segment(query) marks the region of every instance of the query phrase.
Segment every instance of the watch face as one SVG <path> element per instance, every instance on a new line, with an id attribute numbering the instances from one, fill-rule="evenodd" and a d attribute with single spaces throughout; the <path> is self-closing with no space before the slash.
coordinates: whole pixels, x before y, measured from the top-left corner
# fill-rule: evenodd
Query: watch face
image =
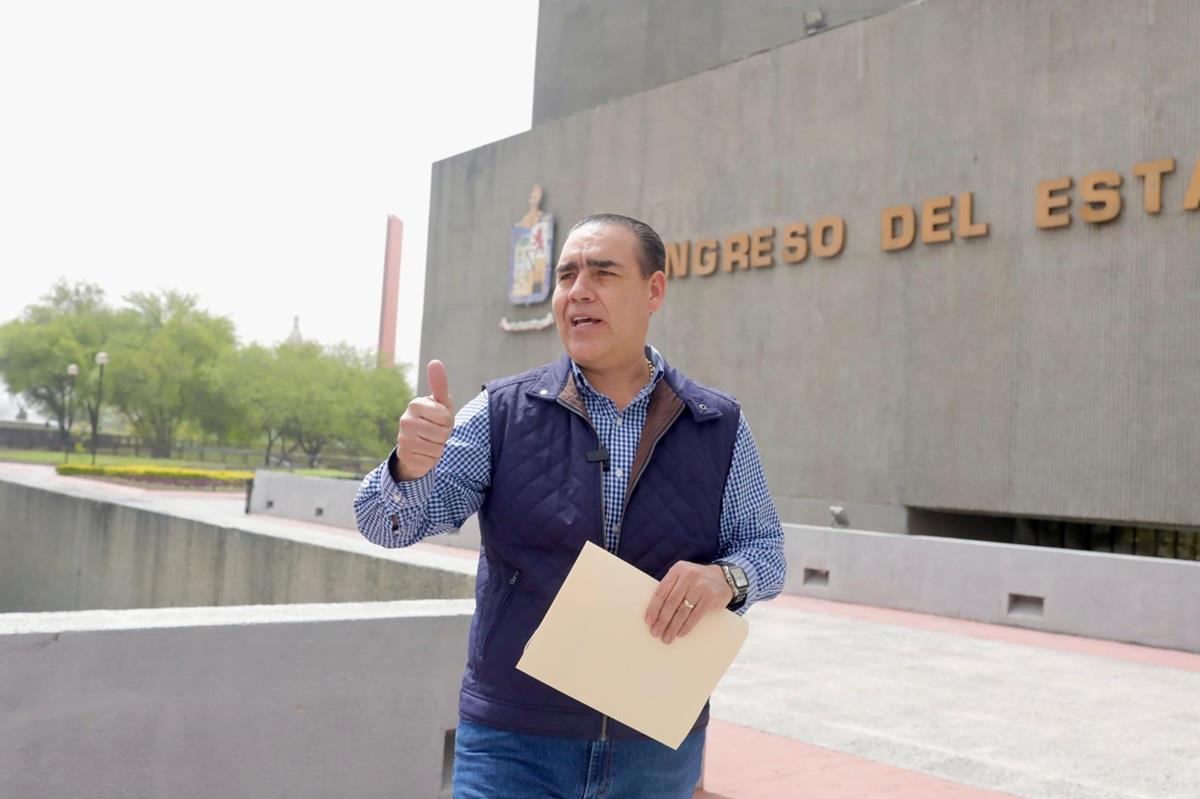
<path id="1" fill-rule="evenodd" d="M 742 569 L 737 567 L 732 567 L 730 570 L 734 578 L 735 586 L 739 589 L 748 588 L 748 579 Z"/>

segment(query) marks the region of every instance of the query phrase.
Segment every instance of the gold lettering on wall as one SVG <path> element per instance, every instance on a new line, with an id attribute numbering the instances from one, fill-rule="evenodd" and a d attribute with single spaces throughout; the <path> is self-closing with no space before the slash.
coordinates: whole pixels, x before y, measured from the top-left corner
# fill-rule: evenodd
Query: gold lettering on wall
<path id="1" fill-rule="evenodd" d="M 784 228 L 783 234 L 784 248 L 782 257 L 785 263 L 792 264 L 802 263 L 807 257 L 809 250 L 807 238 L 807 225 L 802 222 L 798 222 Z"/>
<path id="2" fill-rule="evenodd" d="M 1080 209 L 1080 217 L 1086 222 L 1097 224 L 1112 221 L 1120 215 L 1123 203 L 1119 188 L 1122 184 L 1122 178 L 1117 172 L 1110 170 L 1103 170 L 1086 175 L 1081 182 L 1081 198 L 1083 203 Z"/>
<path id="3" fill-rule="evenodd" d="M 724 242 L 724 248 L 721 267 L 725 272 L 732 272 L 735 268 L 744 269 L 749 268 L 749 235 L 745 233 L 736 233 L 727 237 Z"/>
<path id="4" fill-rule="evenodd" d="M 958 224 L 958 233 L 960 238 L 965 239 L 984 236 L 989 234 L 989 226 L 987 222 L 979 223 L 974 222 L 974 198 L 972 192 L 966 192 L 959 195 Z"/>
<path id="5" fill-rule="evenodd" d="M 702 239 L 697 242 L 693 250 L 692 269 L 693 273 L 703 277 L 710 276 L 717 270 L 719 248 L 718 241 L 711 239 Z"/>
<path id="6" fill-rule="evenodd" d="M 839 254 L 844 247 L 845 242 L 846 226 L 843 218 L 836 216 L 826 216 L 814 221 L 811 246 L 813 253 L 817 256 L 823 258 L 832 258 Z"/>
<path id="7" fill-rule="evenodd" d="M 915 213 L 912 207 L 907 205 L 888 207 L 881 214 L 881 246 L 884 251 L 894 251 L 904 249 L 912 245 L 915 240 L 916 229 L 915 218 Z M 899 229 L 895 226 L 899 223 Z"/>
<path id="8" fill-rule="evenodd" d="M 949 195 L 927 199 L 922 205 L 921 222 L 921 241 L 926 244 L 950 242 L 953 235 L 949 226 L 952 221 L 950 210 L 954 199 Z"/>
<path id="9" fill-rule="evenodd" d="M 777 261 L 794 266 L 805 262 L 811 254 L 824 259 L 838 257 L 846 248 L 847 224 L 844 216 L 826 215 L 809 225 L 799 220 L 778 228 L 766 225 L 728 234 L 724 237 L 675 242 L 665 245 L 666 270 L 668 278 L 707 277 L 719 271 L 733 273 L 773 267 Z M 896 205 L 881 210 L 879 244 L 884 253 L 910 249 L 918 240 L 927 246 L 988 236 L 992 226 L 977 218 L 976 194 L 971 191 L 930 197 L 919 203 Z M 1076 215 L 1089 224 L 1105 224 L 1118 219 L 1124 210 L 1124 175 L 1114 169 L 1094 171 L 1077 179 L 1069 175 L 1040 181 L 1035 188 L 1035 225 L 1039 230 L 1069 227 Z M 1143 208 L 1148 215 L 1164 214 L 1164 182 L 1178 167 L 1175 157 L 1140 161 L 1128 173 L 1141 182 Z M 1200 211 L 1200 160 L 1191 171 L 1182 206 L 1184 212 Z"/>
<path id="10" fill-rule="evenodd" d="M 1189 188 L 1186 195 L 1183 207 L 1184 210 L 1189 211 L 1200 209 L 1200 159 L 1198 159 Z"/>
<path id="11" fill-rule="evenodd" d="M 1036 197 L 1035 214 L 1036 226 L 1041 229 L 1048 229 L 1069 226 L 1071 221 L 1069 210 L 1061 213 L 1055 213 L 1059 209 L 1069 209 L 1070 203 L 1070 197 L 1065 195 L 1059 195 L 1055 193 L 1068 190 L 1072 187 L 1072 179 L 1068 176 L 1038 182 L 1036 189 Z"/>
<path id="12" fill-rule="evenodd" d="M 668 278 L 686 278 L 688 274 L 689 258 L 689 241 L 666 244 L 666 270 Z"/>
<path id="13" fill-rule="evenodd" d="M 1162 176 L 1174 172 L 1176 163 L 1174 157 L 1139 163 L 1133 167 L 1132 174 L 1142 179 L 1143 185 L 1143 204 L 1145 212 L 1149 214 L 1157 214 L 1161 212 L 1162 206 Z"/>
<path id="14" fill-rule="evenodd" d="M 750 267 L 755 268 L 771 267 L 774 265 L 773 252 L 775 228 L 771 227 L 753 229 L 750 238 Z"/>

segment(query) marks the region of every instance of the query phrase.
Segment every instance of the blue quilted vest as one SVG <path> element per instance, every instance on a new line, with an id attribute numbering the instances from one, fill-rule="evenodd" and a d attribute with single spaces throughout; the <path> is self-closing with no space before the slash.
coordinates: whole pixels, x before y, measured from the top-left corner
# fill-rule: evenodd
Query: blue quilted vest
<path id="1" fill-rule="evenodd" d="M 514 668 L 528 640 L 541 621 L 586 541 L 605 547 L 601 462 L 587 457 L 601 446 L 576 386 L 567 355 L 559 360 L 517 376 L 488 383 L 492 471 L 490 488 L 478 514 L 483 541 L 477 574 L 476 609 L 470 632 L 468 660 L 462 686 L 460 712 L 469 719 L 513 731 L 594 739 L 643 737 Z M 658 580 L 679 560 L 710 564 L 716 557 L 722 498 L 738 427 L 740 408 L 730 396 L 699 385 L 667 365 L 652 395 L 626 495 L 617 555 Z M 707 704 L 694 726 L 704 726 L 709 716 Z"/>

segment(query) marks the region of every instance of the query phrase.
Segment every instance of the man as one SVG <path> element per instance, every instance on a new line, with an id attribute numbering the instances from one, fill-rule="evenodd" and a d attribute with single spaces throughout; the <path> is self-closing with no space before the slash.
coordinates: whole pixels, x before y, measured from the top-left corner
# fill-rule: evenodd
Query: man
<path id="1" fill-rule="evenodd" d="M 427 366 L 431 396 L 414 399 L 400 420 L 396 450 L 364 480 L 354 506 L 362 535 L 381 546 L 405 546 L 437 533 L 455 530 L 477 510 L 483 540 L 456 742 L 455 797 L 459 799 L 622 797 L 687 798 L 698 781 L 708 707 L 678 750 L 670 750 L 514 669 L 524 646 L 542 618 L 586 541 L 592 540 L 661 581 L 645 613 L 649 632 L 667 644 L 689 632 L 704 615 L 730 607 L 738 612 L 779 593 L 784 580 L 783 534 L 749 429 L 735 399 L 685 378 L 645 343 L 651 317 L 665 302 L 664 243 L 648 225 L 627 217 L 604 213 L 582 219 L 569 233 L 555 271 L 554 318 L 566 353 L 557 361 L 517 376 L 492 381 L 455 416 L 444 367 L 438 360 Z"/>

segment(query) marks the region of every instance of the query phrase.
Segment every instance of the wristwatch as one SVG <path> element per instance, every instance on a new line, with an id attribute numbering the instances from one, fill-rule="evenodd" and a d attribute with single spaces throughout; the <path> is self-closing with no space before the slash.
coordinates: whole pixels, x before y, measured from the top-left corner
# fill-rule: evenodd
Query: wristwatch
<path id="1" fill-rule="evenodd" d="M 718 560 L 715 564 L 720 566 L 727 582 L 734 591 L 734 598 L 726 607 L 733 609 L 741 606 L 747 598 L 749 585 L 748 579 L 744 570 L 739 566 Z"/>

